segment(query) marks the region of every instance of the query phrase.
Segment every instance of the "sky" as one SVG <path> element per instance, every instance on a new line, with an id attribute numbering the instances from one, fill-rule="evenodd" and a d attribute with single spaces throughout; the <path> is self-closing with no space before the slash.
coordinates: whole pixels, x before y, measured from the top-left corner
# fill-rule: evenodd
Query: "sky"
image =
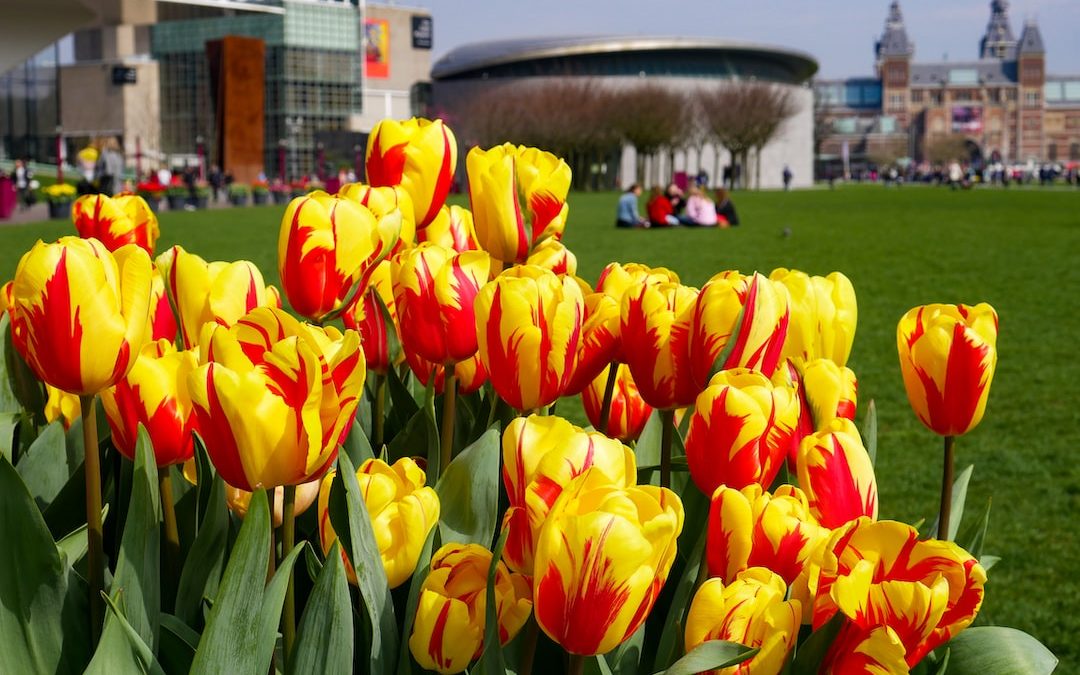
<path id="1" fill-rule="evenodd" d="M 890 0 L 470 0 L 408 0 L 396 4 L 427 7 L 434 17 L 434 59 L 462 44 L 493 39 L 529 36 L 621 34 L 708 37 L 742 40 L 799 49 L 815 57 L 821 66 L 819 75 L 826 78 L 865 75 L 873 73 L 873 45 L 883 28 Z M 990 16 L 990 0 L 900 0 L 910 39 L 915 43 L 915 62 L 972 60 L 978 57 L 978 45 Z M 1026 18 L 1036 18 L 1047 48 L 1047 73 L 1080 75 L 1080 0 L 1012 0 L 1009 11 L 1014 34 L 1018 38 Z"/>

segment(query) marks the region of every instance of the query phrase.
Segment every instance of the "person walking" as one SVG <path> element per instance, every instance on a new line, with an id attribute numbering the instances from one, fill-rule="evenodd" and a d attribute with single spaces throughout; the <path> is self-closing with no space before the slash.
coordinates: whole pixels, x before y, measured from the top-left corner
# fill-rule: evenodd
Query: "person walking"
<path id="1" fill-rule="evenodd" d="M 16 159 L 14 166 L 14 182 L 22 210 L 28 209 L 32 204 L 32 191 L 30 185 L 33 174 L 26 163 L 24 159 Z"/>
<path id="2" fill-rule="evenodd" d="M 785 191 L 789 191 L 793 177 L 793 173 L 788 165 L 785 165 L 783 169 L 782 176 L 783 185 Z"/>

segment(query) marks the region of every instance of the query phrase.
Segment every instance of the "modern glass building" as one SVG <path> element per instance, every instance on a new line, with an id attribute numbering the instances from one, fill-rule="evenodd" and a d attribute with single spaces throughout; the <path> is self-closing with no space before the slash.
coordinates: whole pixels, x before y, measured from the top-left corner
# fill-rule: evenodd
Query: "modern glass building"
<path id="1" fill-rule="evenodd" d="M 59 123 L 59 92 L 57 84 L 60 51 L 58 44 L 50 46 L 16 68 L 0 76 L 0 158 L 28 157 L 38 161 L 56 162 L 56 130 Z"/>

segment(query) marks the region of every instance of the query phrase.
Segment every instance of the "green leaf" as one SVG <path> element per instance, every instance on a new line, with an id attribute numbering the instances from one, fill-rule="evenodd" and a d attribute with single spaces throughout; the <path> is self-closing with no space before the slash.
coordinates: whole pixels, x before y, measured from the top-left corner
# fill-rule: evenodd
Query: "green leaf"
<path id="1" fill-rule="evenodd" d="M 88 540 L 87 535 L 88 525 L 84 523 L 83 525 L 62 538 L 56 542 L 57 547 L 61 552 L 68 565 L 74 567 L 79 560 L 85 555 L 88 549 Z M 107 503 L 102 510 L 102 522 L 104 525 L 110 507 Z"/>
<path id="2" fill-rule="evenodd" d="M 398 635 L 393 604 L 386 575 L 375 539 L 367 509 L 358 485 L 353 465 L 346 454 L 338 453 L 338 469 L 331 488 L 329 509 L 331 522 L 356 573 L 361 598 L 372 634 L 370 649 L 371 673 L 387 673 L 392 666 L 398 650 Z"/>
<path id="3" fill-rule="evenodd" d="M 684 619 L 698 578 L 707 540 L 707 527 L 697 528 L 699 534 L 676 586 L 670 609 L 662 631 L 653 669 L 663 670 L 674 662 L 682 646 L 684 634 Z"/>
<path id="4" fill-rule="evenodd" d="M 499 487 L 499 467 L 501 451 L 500 435 L 497 430 L 492 429 L 485 432 L 481 437 L 452 460 L 435 486 L 441 503 L 455 507 L 440 510 L 439 528 L 442 542 L 475 543 L 487 548 L 493 540 L 497 519 Z"/>
<path id="5" fill-rule="evenodd" d="M 948 649 L 946 649 L 939 665 L 938 669 L 935 671 L 935 675 L 946 675 L 951 655 L 951 651 Z"/>
<path id="6" fill-rule="evenodd" d="M 637 466 L 659 466 L 661 458 L 662 432 L 662 419 L 658 410 L 654 410 L 647 421 L 634 447 Z M 649 480 L 643 480 L 641 484 L 647 484 Z"/>
<path id="7" fill-rule="evenodd" d="M 100 661 L 95 657 L 86 672 L 119 673 L 123 672 L 146 673 L 153 675 L 166 675 L 155 657 L 152 650 L 128 621 L 114 599 L 103 593 L 104 600 L 110 612 L 106 620 L 106 625 L 117 625 L 120 633 L 127 641 L 133 661 L 128 661 L 126 655 L 114 654 L 109 657 L 114 662 L 110 668 L 104 669 L 99 665 Z M 122 651 L 122 644 L 116 642 L 109 647 L 118 652 Z"/>
<path id="8" fill-rule="evenodd" d="M 30 412 L 36 425 L 44 425 L 46 421 L 44 415 L 44 408 L 46 399 L 44 387 L 14 346 L 9 324 L 10 318 L 6 312 L 0 320 L 0 330 L 3 342 L 3 359 L 6 372 L 6 379 L 8 387 L 21 407 Z"/>
<path id="9" fill-rule="evenodd" d="M 825 656 L 845 622 L 845 617 L 838 611 L 829 621 L 811 634 L 797 649 L 794 660 L 791 664 L 790 675 L 817 675 Z"/>
<path id="10" fill-rule="evenodd" d="M 45 521 L 54 537 L 59 538 L 76 529 L 86 523 L 85 507 L 86 499 L 85 468 L 81 463 L 60 492 L 52 501 L 47 508 L 42 511 Z M 108 493 L 107 487 L 110 479 L 106 476 L 102 476 L 103 499 Z M 114 519 L 121 509 L 117 508 L 114 512 Z"/>
<path id="11" fill-rule="evenodd" d="M 365 434 L 361 424 L 355 420 L 350 430 L 341 449 L 349 456 L 355 466 L 361 465 L 365 460 L 374 458 L 374 453 L 368 438 Z"/>
<path id="12" fill-rule="evenodd" d="M 396 368 L 392 367 L 388 369 L 387 379 L 386 412 L 387 417 L 384 430 L 386 434 L 384 441 L 393 437 L 407 426 L 409 422 L 421 408 L 399 375 Z"/>
<path id="13" fill-rule="evenodd" d="M 246 515 L 208 619 L 206 628 L 202 634 L 191 671 L 193 675 L 222 673 L 264 675 L 269 665 L 269 658 L 261 662 L 255 657 L 260 650 L 258 627 L 260 623 L 264 594 L 263 590 L 269 563 L 271 534 L 269 509 L 265 489 L 254 492 Z"/>
<path id="14" fill-rule="evenodd" d="M 680 659 L 668 669 L 660 672 L 669 675 L 692 675 L 708 670 L 732 666 L 753 658 L 759 650 L 736 643 L 719 640 L 711 640 L 700 644 Z"/>
<path id="15" fill-rule="evenodd" d="M 175 606 L 175 615 L 190 627 L 199 627 L 202 615 L 203 597 L 214 597 L 217 593 L 224 567 L 229 528 L 229 515 L 227 511 L 223 479 L 215 473 L 199 473 L 199 497 L 206 495 L 207 505 L 178 584 Z M 200 449 L 199 453 L 205 455 L 205 451 Z M 198 467 L 203 468 L 201 460 Z"/>
<path id="16" fill-rule="evenodd" d="M 21 458 L 16 468 L 41 510 L 45 510 L 61 491 L 83 461 L 83 454 L 81 441 L 73 447 L 69 447 L 62 423 L 57 421 L 48 425 Z"/>
<path id="17" fill-rule="evenodd" d="M 992 503 L 992 499 L 988 498 L 987 503 L 980 518 L 976 521 L 971 522 L 956 536 L 955 542 L 976 558 L 982 558 L 985 540 Z"/>
<path id="18" fill-rule="evenodd" d="M 0 635 L 5 636 L 0 653 L 0 672 L 25 674 L 81 672 L 89 658 L 89 647 L 87 643 L 85 589 L 82 599 L 70 583 L 78 576 L 69 571 L 32 497 L 13 466 L 4 458 L 0 458 L 0 528 L 4 542 L 0 549 Z"/>
<path id="19" fill-rule="evenodd" d="M 319 560 L 318 556 L 313 547 L 307 547 L 304 555 L 305 561 L 305 565 L 307 569 L 309 577 L 312 582 L 315 582 L 319 576 L 323 568 L 323 563 Z"/>
<path id="20" fill-rule="evenodd" d="M 352 611 L 350 605 L 349 585 L 342 560 L 339 542 L 335 541 L 310 595 L 299 626 L 288 673 L 346 673 L 351 671 L 353 655 Z"/>
<path id="21" fill-rule="evenodd" d="M 262 600 L 259 612 L 255 655 L 254 662 L 260 664 L 270 664 L 274 655 L 288 582 L 299 557 L 307 547 L 306 542 L 300 542 L 282 561 L 270 582 L 262 594 Z"/>
<path id="22" fill-rule="evenodd" d="M 420 592 L 424 582 L 430 571 L 430 565 L 436 534 L 439 528 L 432 528 L 428 535 L 426 540 L 410 583 L 409 593 L 402 626 L 405 633 L 411 633 L 416 611 L 418 607 Z M 413 672 L 411 655 L 408 648 L 408 640 L 401 640 L 397 674 L 402 675 L 408 675 Z"/>
<path id="23" fill-rule="evenodd" d="M 871 398 L 868 407 L 860 433 L 872 465 L 876 465 L 878 427 L 875 401 Z"/>
<path id="24" fill-rule="evenodd" d="M 8 461 L 14 461 L 14 446 L 22 414 L 15 412 L 9 413 L 0 413 L 0 455 L 8 459 Z M 2 373 L 0 373 L 0 386 L 3 384 Z"/>
<path id="25" fill-rule="evenodd" d="M 199 634 L 173 614 L 162 613 L 159 618 L 159 636 L 158 659 L 163 669 L 168 673 L 189 673 L 200 638 Z"/>
<path id="26" fill-rule="evenodd" d="M 484 640 L 484 647 L 479 661 L 474 670 L 479 675 L 502 675 L 507 672 L 503 656 L 498 623 L 497 601 L 495 595 L 497 571 L 510 529 L 503 529 L 495 548 L 492 552 L 492 558 L 487 575 Z"/>
<path id="27" fill-rule="evenodd" d="M 196 470 L 197 507 L 196 514 L 196 531 L 202 527 L 205 519 L 211 498 L 218 489 L 213 482 L 217 474 L 216 470 L 209 458 L 204 442 L 196 430 L 194 434 L 194 455 Z"/>
<path id="28" fill-rule="evenodd" d="M 413 457 L 418 456 L 427 458 L 431 456 L 432 450 L 437 459 L 439 452 L 439 432 L 435 422 L 433 408 L 425 408 L 416 411 L 406 425 L 393 439 L 387 446 L 388 462 L 392 464 L 402 457 Z M 429 484 L 433 480 L 432 473 L 434 468 L 436 478 L 438 474 L 437 460 L 435 468 L 429 463 L 428 468 Z"/>
<path id="29" fill-rule="evenodd" d="M 947 644 L 950 652 L 948 675 L 982 675 L 1004 673 L 1011 675 L 1049 675 L 1057 667 L 1058 659 L 1048 649 L 1032 636 L 1013 628 L 992 626 L 982 626 L 965 629 Z"/>
<path id="30" fill-rule="evenodd" d="M 964 513 L 967 492 L 974 466 L 969 464 L 953 482 L 949 529 L 947 536 L 947 541 L 955 541 Z M 931 536 L 936 537 L 940 518 L 935 518 L 929 532 Z"/>
<path id="31" fill-rule="evenodd" d="M 598 658 L 602 663 L 600 669 L 601 673 L 609 673 L 613 675 L 635 675 L 639 670 L 644 650 L 644 639 L 646 631 L 646 624 L 642 624 L 632 636 L 620 644 L 616 649 L 604 656 Z"/>
<path id="32" fill-rule="evenodd" d="M 99 643 L 87 673 L 109 673 L 124 672 L 140 665 L 146 667 L 145 659 L 128 634 L 130 628 L 146 646 L 157 644 L 158 620 L 160 606 L 159 573 L 160 541 L 159 516 L 161 509 L 158 491 L 157 468 L 154 452 L 146 429 L 140 424 L 135 448 L 136 456 L 132 492 L 119 555 L 109 595 L 111 603 L 123 607 L 123 611 L 115 611 L 107 616 Z"/>
<path id="33" fill-rule="evenodd" d="M 987 573 L 988 573 L 991 568 L 1001 561 L 1001 557 L 994 555 L 988 555 L 984 555 L 979 558 L 979 562 Z"/>

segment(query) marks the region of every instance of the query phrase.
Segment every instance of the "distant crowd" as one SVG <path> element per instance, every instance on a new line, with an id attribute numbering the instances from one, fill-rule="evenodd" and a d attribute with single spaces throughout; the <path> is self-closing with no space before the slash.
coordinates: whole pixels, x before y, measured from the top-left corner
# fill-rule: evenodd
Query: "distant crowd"
<path id="1" fill-rule="evenodd" d="M 726 189 L 716 187 L 711 198 L 704 186 L 693 183 L 686 192 L 673 182 L 665 189 L 655 186 L 651 188 L 644 216 L 639 209 L 639 199 L 643 191 L 641 185 L 635 183 L 619 198 L 616 215 L 616 228 L 665 228 L 682 226 L 689 227 L 719 227 L 724 228 L 738 225 L 739 221 L 734 205 Z"/>
<path id="2" fill-rule="evenodd" d="M 977 184 L 994 185 L 1007 188 L 1011 185 L 1037 185 L 1041 186 L 1064 185 L 1080 188 L 1080 162 L 1038 164 L 1033 162 L 1022 165 L 1008 165 L 1001 162 L 982 163 L 978 165 L 965 162 L 954 161 L 943 164 L 911 164 L 905 168 L 891 167 L 879 169 L 875 167 L 862 167 L 851 170 L 850 179 L 855 182 L 879 182 L 889 185 L 900 185 L 906 183 L 940 185 L 955 187 L 970 187 Z M 831 184 L 840 178 L 840 172 L 828 168 L 824 173 L 825 180 Z"/>

